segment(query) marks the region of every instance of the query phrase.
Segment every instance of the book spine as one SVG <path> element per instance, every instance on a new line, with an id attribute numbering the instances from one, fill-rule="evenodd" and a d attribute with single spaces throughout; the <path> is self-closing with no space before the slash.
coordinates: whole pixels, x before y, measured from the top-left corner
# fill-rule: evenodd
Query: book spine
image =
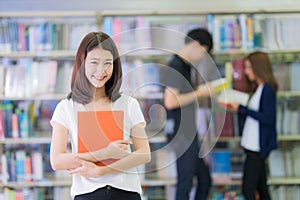
<path id="1" fill-rule="evenodd" d="M 11 117 L 12 125 L 12 137 L 16 139 L 19 138 L 19 132 L 18 119 L 18 115 L 15 113 L 13 113 Z"/>

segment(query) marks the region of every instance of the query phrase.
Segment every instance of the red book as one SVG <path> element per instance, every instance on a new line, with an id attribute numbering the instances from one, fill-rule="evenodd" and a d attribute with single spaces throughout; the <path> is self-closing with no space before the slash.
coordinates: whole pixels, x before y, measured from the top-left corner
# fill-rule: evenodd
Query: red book
<path id="1" fill-rule="evenodd" d="M 244 66 L 243 62 L 245 62 L 241 59 L 237 59 L 239 60 L 235 60 L 233 64 L 234 71 L 233 82 L 233 89 L 244 92 L 248 91 L 247 90 L 247 83 L 246 76 L 244 70 Z"/>
<path id="2" fill-rule="evenodd" d="M 1 104 L 0 106 L 0 140 L 3 139 L 5 139 L 5 133 L 4 120 L 3 109 Z"/>
<path id="3" fill-rule="evenodd" d="M 113 141 L 119 140 L 123 140 L 124 134 L 123 130 L 124 120 L 124 115 L 123 111 L 89 111 L 87 112 L 78 112 L 78 153 L 92 152 L 106 147 Z M 116 159 L 109 159 L 96 163 L 98 166 L 102 166 L 111 164 L 111 163 L 116 161 Z"/>

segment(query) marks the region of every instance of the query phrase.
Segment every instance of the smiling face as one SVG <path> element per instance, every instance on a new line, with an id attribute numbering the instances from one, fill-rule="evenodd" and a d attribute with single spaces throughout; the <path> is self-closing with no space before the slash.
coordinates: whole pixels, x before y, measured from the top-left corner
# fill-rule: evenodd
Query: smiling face
<path id="1" fill-rule="evenodd" d="M 113 70 L 113 56 L 110 51 L 105 50 L 101 48 L 96 48 L 87 53 L 87 55 L 85 61 L 85 74 L 90 83 L 96 88 L 100 88 L 104 86 L 107 81 L 111 78 Z"/>

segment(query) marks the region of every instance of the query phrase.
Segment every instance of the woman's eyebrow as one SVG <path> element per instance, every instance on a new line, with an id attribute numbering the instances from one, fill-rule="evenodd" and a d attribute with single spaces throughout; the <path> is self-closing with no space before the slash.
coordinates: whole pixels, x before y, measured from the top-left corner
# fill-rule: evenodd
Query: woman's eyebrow
<path id="1" fill-rule="evenodd" d="M 91 60 L 96 60 L 100 61 L 101 59 L 96 57 L 92 57 Z M 108 58 L 103 61 L 113 61 L 113 59 L 109 58 Z"/>

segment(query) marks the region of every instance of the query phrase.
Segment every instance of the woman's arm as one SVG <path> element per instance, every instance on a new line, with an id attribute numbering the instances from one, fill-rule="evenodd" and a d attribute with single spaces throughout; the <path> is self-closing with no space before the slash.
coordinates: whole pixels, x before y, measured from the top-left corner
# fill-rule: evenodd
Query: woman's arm
<path id="1" fill-rule="evenodd" d="M 53 121 L 53 127 L 51 143 L 50 152 L 50 157 L 51 165 L 54 170 L 67 170 L 76 168 L 80 167 L 80 163 L 77 162 L 75 158 L 77 158 L 91 162 L 96 162 L 110 158 L 122 158 L 128 155 L 128 146 L 132 142 L 121 140 L 119 140 L 109 144 L 106 148 L 94 152 L 82 153 L 68 153 L 66 152 L 68 141 L 68 129 L 59 123 Z"/>
<path id="2" fill-rule="evenodd" d="M 270 85 L 265 85 L 262 93 L 260 107 L 260 111 L 254 111 L 244 106 L 240 105 L 239 104 L 238 111 L 244 115 L 248 115 L 257 120 L 262 124 L 273 124 L 275 119 L 276 119 L 276 94 L 273 90 Z"/>
<path id="3" fill-rule="evenodd" d="M 75 159 L 81 166 L 73 170 L 70 170 L 70 173 L 74 174 L 78 174 L 82 176 L 89 177 L 103 176 L 103 175 L 126 171 L 139 165 L 149 162 L 151 159 L 151 153 L 148 140 L 144 128 L 144 124 L 142 123 L 135 126 L 131 129 L 131 134 L 134 150 L 131 154 L 107 166 L 101 167 L 96 166 L 94 163 L 88 162 L 80 158 Z"/>
<path id="4" fill-rule="evenodd" d="M 205 86 L 197 89 L 194 91 L 188 93 L 180 94 L 179 90 L 175 88 L 169 87 L 166 88 L 164 92 L 164 103 L 167 109 L 175 109 L 180 107 L 185 106 L 195 101 L 199 98 L 201 98 L 208 97 L 210 94 L 209 87 L 208 83 L 205 88 Z"/>

